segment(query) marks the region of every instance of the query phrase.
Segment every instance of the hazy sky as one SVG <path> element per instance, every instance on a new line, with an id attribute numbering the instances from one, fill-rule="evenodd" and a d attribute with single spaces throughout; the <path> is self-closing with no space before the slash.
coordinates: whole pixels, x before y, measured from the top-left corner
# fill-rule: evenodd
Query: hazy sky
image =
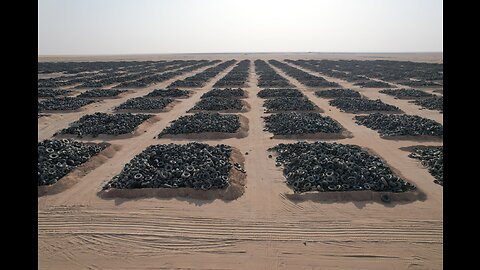
<path id="1" fill-rule="evenodd" d="M 38 0 L 38 54 L 125 54 L 148 53 L 193 53 L 216 52 L 430 52 L 443 52 L 443 4 L 441 0 L 295 0 L 288 1 L 276 0 L 128 0 Z"/>

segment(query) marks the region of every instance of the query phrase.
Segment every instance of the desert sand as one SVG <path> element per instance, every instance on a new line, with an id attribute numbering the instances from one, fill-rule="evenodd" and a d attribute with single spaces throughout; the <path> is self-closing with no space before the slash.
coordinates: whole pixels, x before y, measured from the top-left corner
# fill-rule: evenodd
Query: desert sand
<path id="1" fill-rule="evenodd" d="M 316 97 L 313 89 L 304 86 L 274 66 L 276 71 L 287 78 L 327 115 L 339 122 L 353 137 L 325 141 L 360 145 L 377 154 L 408 181 L 414 184 L 423 195 L 411 200 L 397 201 L 387 204 L 374 200 L 364 200 L 361 195 L 345 198 L 328 197 L 321 194 L 295 194 L 285 185 L 281 167 L 275 167 L 275 158 L 269 158 L 267 149 L 279 143 L 293 143 L 294 139 L 270 139 L 274 135 L 263 130 L 263 100 L 255 95 L 259 92 L 253 61 L 257 59 L 377 59 L 443 62 L 443 54 L 285 54 L 201 54 L 138 56 L 54 57 L 39 57 L 39 61 L 68 61 L 201 59 L 252 59 L 246 101 L 250 106 L 249 111 L 238 113 L 248 118 L 248 133 L 247 137 L 216 139 L 195 139 L 212 145 L 223 143 L 239 149 L 245 160 L 244 167 L 247 172 L 244 194 L 235 200 L 201 200 L 183 197 L 173 198 L 152 197 L 142 198 L 104 198 L 98 195 L 105 183 L 120 172 L 125 164 L 151 144 L 188 143 L 189 139 L 153 138 L 172 121 L 185 114 L 215 82 L 231 70 L 233 65 L 208 82 L 204 87 L 195 89 L 191 98 L 181 100 L 167 112 L 156 113 L 157 120 L 128 138 L 104 140 L 111 145 L 110 154 L 84 175 L 79 173 L 73 184 L 61 192 L 38 197 L 38 269 L 443 269 L 443 187 L 433 183 L 434 179 L 419 161 L 408 157 L 408 152 L 399 148 L 417 145 L 442 145 L 442 141 L 387 140 L 380 138 L 377 132 L 354 123 L 354 114 L 341 112 L 328 104 L 328 100 Z M 144 95 L 156 88 L 162 88 L 174 81 L 202 71 L 207 67 L 149 87 L 137 89 L 117 99 L 109 99 L 88 105 L 78 112 L 66 113 L 53 113 L 38 119 L 38 141 L 51 138 L 53 134 L 86 114 L 97 112 L 112 112 L 113 108 L 130 98 Z M 443 115 L 436 111 L 422 110 L 417 105 L 379 93 L 380 89 L 356 87 L 347 82 L 303 69 L 359 91 L 367 97 L 395 105 L 408 114 L 414 114 L 443 123 Z M 102 138 L 78 140 L 102 143 Z"/>

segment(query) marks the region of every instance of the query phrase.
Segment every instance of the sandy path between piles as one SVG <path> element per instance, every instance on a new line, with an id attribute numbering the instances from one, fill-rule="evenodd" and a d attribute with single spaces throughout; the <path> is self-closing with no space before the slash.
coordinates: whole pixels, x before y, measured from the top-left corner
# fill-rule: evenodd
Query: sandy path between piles
<path id="1" fill-rule="evenodd" d="M 433 183 L 434 179 L 418 161 L 407 157 L 409 153 L 398 148 L 413 145 L 441 145 L 441 142 L 425 142 L 382 140 L 374 130 L 354 124 L 353 114 L 343 113 L 328 104 L 328 100 L 314 96 L 312 91 L 290 77 L 285 76 L 317 105 L 353 134 L 353 138 L 329 141 L 357 144 L 372 149 L 427 195 L 427 200 L 387 205 L 367 202 L 340 202 L 292 201 L 287 198 L 293 192 L 285 185 L 281 170 L 268 155 L 267 149 L 281 142 L 290 143 L 296 140 L 269 139 L 273 135 L 263 131 L 263 99 L 256 96 L 259 90 L 252 57 L 248 87 L 244 88 L 249 94 L 247 100 L 252 110 L 240 114 L 249 119 L 248 137 L 198 141 L 211 144 L 224 143 L 238 148 L 245 156 L 246 191 L 239 199 L 229 202 L 218 200 L 203 201 L 183 198 L 173 199 L 101 199 L 96 194 L 104 183 L 120 172 L 124 164 L 149 145 L 160 143 L 186 143 L 190 140 L 152 139 L 171 121 L 186 113 L 213 84 L 231 70 L 232 66 L 208 82 L 204 88 L 196 89 L 190 98 L 181 100 L 171 111 L 155 114 L 162 119 L 148 128 L 146 133 L 127 139 L 107 140 L 113 145 L 122 146 L 117 153 L 63 193 L 38 198 L 38 269 L 437 269 L 443 268 L 443 188 Z M 126 97 L 119 100 L 108 100 L 99 107 L 91 106 L 81 113 L 63 114 L 39 118 L 39 140 L 50 137 L 56 131 L 85 114 L 100 111 L 110 112 L 113 107 L 124 101 Z M 417 106 L 402 100 L 390 99 L 369 89 L 356 89 L 371 98 L 375 95 L 411 114 L 425 115 L 426 110 L 418 110 Z M 164 87 L 177 78 L 145 89 L 140 89 L 127 97 L 142 96 L 157 87 Z M 437 111 L 432 111 L 429 118 L 440 119 Z M 235 57 L 221 55 L 217 59 L 227 60 Z M 180 77 L 186 77 L 199 72 L 199 70 Z M 340 83 L 347 88 L 347 82 Z"/>

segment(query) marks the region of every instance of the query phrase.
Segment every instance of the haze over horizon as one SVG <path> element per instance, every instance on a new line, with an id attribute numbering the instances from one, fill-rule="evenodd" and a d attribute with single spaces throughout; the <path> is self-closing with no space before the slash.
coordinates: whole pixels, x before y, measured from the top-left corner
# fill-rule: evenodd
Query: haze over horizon
<path id="1" fill-rule="evenodd" d="M 251 0 L 235 1 L 206 0 L 202 1 L 186 0 L 134 1 L 114 0 L 94 1 L 90 0 L 80 1 L 38 0 L 38 55 L 91 55 L 194 53 L 236 53 L 284 52 L 382 53 L 421 52 L 443 52 L 443 2 L 439 0 L 404 1 L 394 0 L 367 0 L 363 1 L 347 0 L 334 1 L 330 0 L 316 1 L 303 0 L 295 1 L 255 1 Z"/>

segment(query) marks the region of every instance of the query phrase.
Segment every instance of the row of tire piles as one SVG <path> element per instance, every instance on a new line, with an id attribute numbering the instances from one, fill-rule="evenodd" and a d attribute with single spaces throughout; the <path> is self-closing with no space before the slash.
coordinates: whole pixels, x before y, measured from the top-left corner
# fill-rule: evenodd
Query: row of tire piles
<path id="1" fill-rule="evenodd" d="M 370 100 L 361 96 L 359 92 L 349 89 L 341 89 L 331 89 L 314 92 L 318 97 L 330 99 L 329 104 L 338 108 L 342 111 L 355 114 L 361 114 L 353 117 L 357 124 L 362 125 L 377 131 L 382 138 L 397 138 L 395 139 L 422 137 L 428 139 L 443 138 L 443 126 L 438 122 L 415 115 L 405 115 L 399 108 L 395 106 L 383 103 L 380 99 L 374 100 Z M 417 89 L 400 89 L 383 89 L 378 92 L 392 96 L 398 99 L 405 99 L 429 109 L 443 111 L 443 98 Z M 440 180 L 438 171 L 443 172 L 443 152 L 441 152 L 441 156 L 436 163 L 433 175 L 437 184 L 443 185 L 443 174 Z M 315 61 L 307 61 L 303 60 L 293 61 L 285 60 L 288 62 L 319 72 L 325 72 L 320 64 L 314 68 L 304 63 L 315 63 Z M 405 77 L 388 73 L 391 72 L 399 72 L 396 68 L 391 68 L 395 71 L 388 71 L 383 75 L 375 73 L 375 76 L 385 79 L 405 80 Z M 417 76 L 424 79 L 429 78 L 432 80 L 432 74 L 438 73 L 427 69 L 427 71 L 422 70 Z M 327 64 L 331 71 L 335 70 L 331 67 L 339 68 L 338 62 L 337 65 Z M 401 66 L 405 64 L 403 61 L 396 64 Z M 391 67 L 395 65 L 392 63 L 387 64 Z M 438 149 L 435 147 L 429 147 L 433 149 Z M 439 77 L 434 77 L 434 79 L 439 79 Z"/>
<path id="2" fill-rule="evenodd" d="M 414 190 L 415 186 L 398 177 L 381 158 L 371 154 L 366 150 L 356 145 L 333 143 L 318 141 L 311 143 L 301 141 L 296 143 L 286 144 L 278 144 L 268 150 L 276 152 L 276 166 L 283 166 L 283 173 L 286 179 L 286 183 L 295 193 L 314 192 L 335 192 L 368 191 L 382 192 L 381 198 L 385 203 L 390 201 L 389 192 L 398 193 Z M 314 104 L 305 97 L 298 89 L 286 88 L 282 89 L 262 89 L 257 96 L 267 99 L 265 105 L 267 112 L 274 112 L 276 108 L 269 107 L 269 104 L 297 104 L 290 107 L 277 107 L 281 112 L 265 117 L 265 129 L 277 135 L 289 134 L 291 138 L 301 139 L 303 134 L 328 133 L 339 133 L 343 128 L 339 123 L 327 116 L 322 116 Z M 339 87 L 336 83 L 330 82 L 321 77 L 310 74 L 284 63 L 274 60 L 268 62 L 308 87 L 320 88 Z M 325 96 L 339 98 L 357 98 L 361 94 L 352 90 L 342 89 L 340 90 L 321 90 L 316 93 L 326 93 Z M 276 72 L 272 69 L 263 68 L 261 64 L 258 72 Z M 283 101 L 274 103 L 269 100 L 281 99 Z M 307 99 L 313 106 L 306 106 Z M 260 78 L 260 83 L 265 84 Z"/>
<path id="3" fill-rule="evenodd" d="M 46 140 L 38 143 L 38 185 L 41 186 L 53 184 L 77 167 L 84 163 L 104 149 L 110 144 L 104 143 L 99 144 L 79 142 L 71 139 L 55 139 L 53 140 Z M 69 125 L 69 127 L 58 132 L 55 135 L 82 137 L 85 136 L 97 137 L 99 135 L 109 135 L 116 136 L 126 134 L 132 134 L 139 125 L 154 115 L 141 113 L 136 114 L 128 113 L 120 113 L 110 114 L 98 113 L 83 116 L 77 121 Z M 142 112 L 156 110 L 161 110 L 178 98 L 188 98 L 191 92 L 190 90 L 170 89 L 156 89 L 143 97 L 130 99 L 113 110 L 116 112 L 121 112 L 125 110 L 136 112 Z M 77 96 L 75 100 L 100 100 L 103 98 L 111 98 L 121 93 L 126 90 L 110 89 L 93 89 L 83 92 Z M 50 96 L 63 95 L 72 90 L 57 89 L 39 90 L 39 96 Z M 55 65 L 51 65 L 50 72 L 41 72 L 44 73 L 61 72 L 65 65 L 64 63 L 58 63 L 63 67 L 60 69 L 55 69 Z M 199 65 L 194 65 L 198 70 L 205 63 L 216 63 L 221 61 L 205 61 L 201 60 Z M 76 69 L 82 72 L 91 71 L 87 68 L 79 67 L 77 63 L 73 63 Z M 68 68 L 62 72 L 73 73 Z M 71 109 L 69 108 L 61 107 L 61 111 Z M 192 71 L 183 69 L 182 73 Z M 89 62 L 86 66 L 91 66 Z"/>
<path id="4" fill-rule="evenodd" d="M 121 83 L 113 87 L 122 89 L 127 85 L 142 87 L 161 82 L 202 67 L 216 63 L 219 60 L 213 61 L 208 61 L 204 60 L 196 61 L 187 61 L 176 60 L 168 62 L 163 61 L 144 64 L 130 65 L 131 62 L 126 62 L 126 66 L 118 65 L 125 62 L 86 62 L 85 64 L 93 70 L 88 70 L 78 68 L 79 63 L 62 63 L 60 66 L 67 69 L 64 72 L 70 73 L 76 70 L 83 72 L 76 75 L 63 76 L 47 79 L 39 80 L 38 87 L 38 112 L 50 112 L 77 111 L 82 107 L 98 101 L 104 98 L 114 98 L 128 90 L 110 89 L 92 89 L 82 92 L 76 96 L 71 96 L 79 91 L 78 89 L 87 87 L 86 84 L 93 88 L 100 87 L 105 87 L 114 84 Z M 51 63 L 43 63 L 39 63 L 39 69 L 54 72 L 60 72 L 60 70 L 52 68 L 48 69 Z M 59 87 L 72 86 L 78 84 L 72 89 L 59 89 Z M 43 66 L 47 64 L 47 68 Z"/>
<path id="5" fill-rule="evenodd" d="M 404 61 L 341 61 L 319 60 L 300 60 L 294 61 L 286 59 L 285 61 L 302 67 L 314 71 L 326 74 L 333 77 L 352 82 L 363 87 L 383 88 L 386 87 L 393 88 L 393 86 L 377 81 L 367 80 L 365 83 L 365 78 L 370 77 L 392 82 L 398 84 L 413 87 L 433 87 L 442 85 L 443 77 L 443 64 L 419 63 Z M 411 102 L 425 109 L 436 110 L 443 113 L 443 96 L 432 95 L 412 88 L 410 93 L 410 89 L 402 89 L 404 92 L 396 92 L 396 89 L 383 89 L 380 93 L 390 94 L 397 98 L 413 100 Z"/>
<path id="6" fill-rule="evenodd" d="M 232 185 L 231 180 L 233 170 L 245 173 L 241 165 L 232 160 L 233 147 L 224 144 L 212 145 L 190 141 L 190 139 L 213 139 L 220 134 L 227 135 L 237 133 L 241 125 L 239 115 L 227 113 L 218 113 L 224 111 L 234 111 L 236 102 L 242 104 L 240 99 L 246 96 L 245 90 L 238 88 L 217 89 L 215 88 L 203 94 L 200 101 L 184 115 L 173 121 L 156 136 L 160 140 L 166 137 L 181 140 L 186 140 L 187 144 L 164 144 L 152 145 L 131 160 L 124 168 L 120 174 L 116 176 L 104 186 L 104 190 L 115 189 L 150 188 L 191 188 L 197 190 L 221 190 L 226 191 L 228 187 Z M 204 87 L 207 82 L 229 67 L 236 63 L 235 59 L 222 63 L 186 79 L 173 82 L 168 88 L 183 87 L 195 88 Z M 244 86 L 248 76 L 248 62 L 241 61 L 221 80 L 223 85 L 236 86 Z M 218 99 L 229 100 L 217 103 Z"/>
<path id="7" fill-rule="evenodd" d="M 398 61 L 376 60 L 372 61 L 350 60 L 292 60 L 286 59 L 285 61 L 292 64 L 333 77 L 351 82 L 362 87 L 381 88 L 388 88 L 394 86 L 380 82 L 376 82 L 367 78 L 381 79 L 380 80 L 411 87 L 439 87 L 443 85 L 443 64 L 433 63 L 423 63 L 407 61 Z"/>

